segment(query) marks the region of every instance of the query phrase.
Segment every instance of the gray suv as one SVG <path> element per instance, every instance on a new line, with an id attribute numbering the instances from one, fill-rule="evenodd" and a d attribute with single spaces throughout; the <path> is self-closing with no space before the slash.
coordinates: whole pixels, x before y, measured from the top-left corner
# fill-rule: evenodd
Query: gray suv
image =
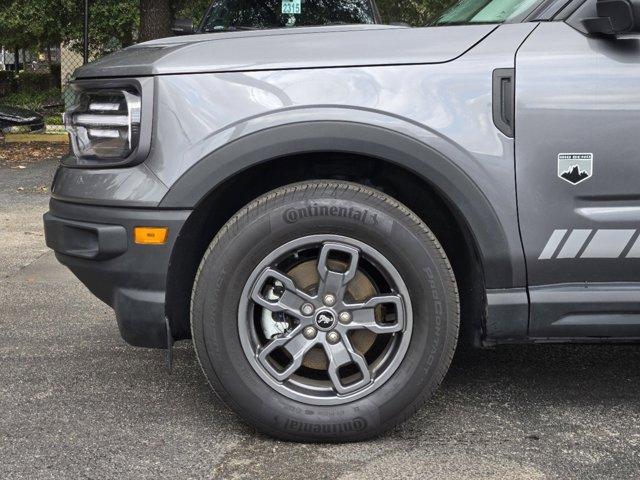
<path id="1" fill-rule="evenodd" d="M 132 345 L 170 349 L 174 341 L 192 338 L 204 372 L 214 390 L 240 416 L 261 431 L 292 441 L 350 441 L 371 438 L 409 417 L 433 394 L 447 371 L 458 343 L 487 347 L 504 343 L 613 342 L 640 340 L 640 0 L 463 0 L 429 27 L 341 26 L 195 35 L 144 43 L 77 70 L 65 119 L 73 145 L 56 174 L 45 224 L 48 246 L 95 295 L 114 308 L 122 337 Z"/>

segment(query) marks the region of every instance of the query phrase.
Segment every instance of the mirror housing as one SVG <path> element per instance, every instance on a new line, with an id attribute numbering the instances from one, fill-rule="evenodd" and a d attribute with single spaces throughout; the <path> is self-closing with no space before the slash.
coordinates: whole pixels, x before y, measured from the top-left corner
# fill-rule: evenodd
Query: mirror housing
<path id="1" fill-rule="evenodd" d="M 173 24 L 172 31 L 177 35 L 187 35 L 195 33 L 194 23 L 192 19 L 176 19 Z"/>
<path id="2" fill-rule="evenodd" d="M 614 36 L 632 33 L 640 33 L 640 0 L 596 0 L 596 10 L 598 17 L 585 19 L 581 22 L 588 33 L 596 35 Z"/>

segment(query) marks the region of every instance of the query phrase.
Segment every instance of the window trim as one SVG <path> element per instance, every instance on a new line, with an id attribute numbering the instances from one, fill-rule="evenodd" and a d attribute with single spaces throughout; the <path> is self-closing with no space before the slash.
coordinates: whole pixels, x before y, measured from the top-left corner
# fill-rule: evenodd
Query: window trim
<path id="1" fill-rule="evenodd" d="M 555 21 L 565 20 L 587 0 L 547 0 L 529 14 L 523 21 L 528 22 Z"/>
<path id="2" fill-rule="evenodd" d="M 555 19 L 565 21 L 571 18 L 577 10 L 590 0 L 571 0 L 557 15 Z"/>

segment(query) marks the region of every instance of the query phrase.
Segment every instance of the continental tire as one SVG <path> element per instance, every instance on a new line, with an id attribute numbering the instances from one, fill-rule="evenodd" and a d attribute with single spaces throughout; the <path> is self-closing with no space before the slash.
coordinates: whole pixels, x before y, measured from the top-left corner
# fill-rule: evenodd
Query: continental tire
<path id="1" fill-rule="evenodd" d="M 218 233 L 203 257 L 193 288 L 191 315 L 192 332 L 197 355 L 206 376 L 217 395 L 247 422 L 265 433 L 281 439 L 297 441 L 340 442 L 364 440 L 378 435 L 408 418 L 434 393 L 447 371 L 456 346 L 459 324 L 459 303 L 455 278 L 445 252 L 428 227 L 406 207 L 379 191 L 356 184 L 332 181 L 312 181 L 284 187 L 260 197 L 237 213 Z"/>

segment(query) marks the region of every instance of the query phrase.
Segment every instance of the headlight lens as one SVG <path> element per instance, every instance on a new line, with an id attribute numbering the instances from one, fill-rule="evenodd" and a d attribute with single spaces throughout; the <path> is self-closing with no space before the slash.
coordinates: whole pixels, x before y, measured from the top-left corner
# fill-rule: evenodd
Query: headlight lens
<path id="1" fill-rule="evenodd" d="M 71 143 L 74 154 L 79 158 L 88 159 L 101 159 L 110 160 L 126 158 L 136 150 L 140 140 L 141 108 L 141 99 L 139 94 L 132 90 L 88 90 L 76 91 L 66 97 L 69 99 L 63 122 L 71 136 Z"/>

